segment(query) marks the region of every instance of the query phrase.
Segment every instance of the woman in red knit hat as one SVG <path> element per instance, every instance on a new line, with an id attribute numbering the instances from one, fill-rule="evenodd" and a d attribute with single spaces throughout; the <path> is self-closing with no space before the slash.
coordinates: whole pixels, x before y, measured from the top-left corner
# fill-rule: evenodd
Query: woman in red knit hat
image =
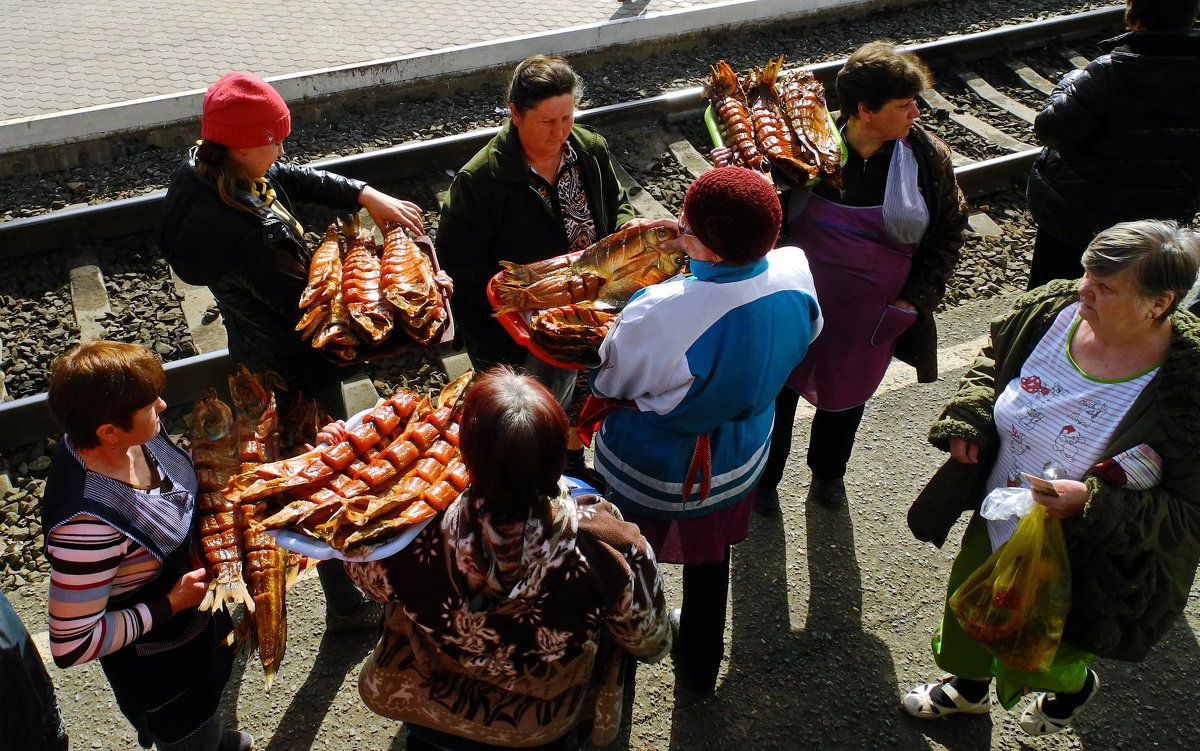
<path id="1" fill-rule="evenodd" d="M 293 387 L 318 397 L 336 417 L 345 417 L 339 397 L 331 394 L 349 371 L 334 364 L 302 340 L 295 328 L 300 316 L 298 302 L 306 284 L 310 252 L 303 238 L 304 228 L 293 213 L 293 202 L 315 203 L 353 213 L 365 207 L 378 227 L 391 220 L 419 235 L 424 233 L 419 206 L 387 195 L 361 182 L 318 169 L 277 161 L 284 153 L 283 142 L 291 132 L 290 111 L 281 96 L 264 80 L 248 73 L 230 72 L 208 88 L 202 105 L 201 140 L 175 172 L 166 195 L 166 207 L 156 230 L 156 241 L 178 276 L 187 283 L 208 286 L 223 316 L 231 358 L 254 371 L 275 370 Z M 375 627 L 381 609 L 363 598 L 336 561 L 317 566 L 327 601 L 327 626 L 332 630 Z M 439 273 L 439 282 L 449 288 L 449 277 Z"/>
<path id="2" fill-rule="evenodd" d="M 346 373 L 303 341 L 295 328 L 300 316 L 298 301 L 306 283 L 310 253 L 303 238 L 304 228 L 293 213 L 293 203 L 314 203 L 353 213 L 365 207 L 377 225 L 396 221 L 418 235 L 425 233 L 418 205 L 389 196 L 361 182 L 318 169 L 276 161 L 284 154 L 283 142 L 291 132 L 290 111 L 281 96 L 264 80 L 248 73 L 230 72 L 208 88 L 202 105 L 201 141 L 174 173 L 166 198 L 166 208 L 156 231 L 156 239 L 176 273 L 187 283 L 208 286 L 215 297 L 227 330 L 231 357 L 255 371 L 276 370 L 292 385 L 317 395 L 342 380 Z"/>
<path id="3" fill-rule="evenodd" d="M 636 292 L 600 347 L 601 363 L 591 377 L 592 392 L 619 407 L 607 412 L 595 440 L 595 464 L 610 486 L 606 495 L 645 535 L 660 562 L 683 564 L 683 607 L 674 617 L 680 625 L 675 660 L 677 685 L 702 695 L 714 690 L 722 657 L 731 545 L 745 538 L 749 526 L 750 496 L 766 459 L 776 395 L 821 328 L 822 320 L 805 254 L 794 246 L 771 250 L 778 236 L 782 212 L 773 187 L 756 172 L 728 166 L 705 173 L 688 190 L 679 220 L 648 222 L 678 230 L 681 237 L 663 244 L 683 249 L 690 256 L 690 273 Z"/>

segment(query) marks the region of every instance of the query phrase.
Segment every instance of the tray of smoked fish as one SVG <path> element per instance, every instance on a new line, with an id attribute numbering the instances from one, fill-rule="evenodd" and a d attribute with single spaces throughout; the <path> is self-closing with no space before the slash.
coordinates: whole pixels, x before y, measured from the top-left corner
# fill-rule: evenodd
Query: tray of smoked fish
<path id="1" fill-rule="evenodd" d="M 321 541 L 298 532 L 287 529 L 268 530 L 268 534 L 272 535 L 279 546 L 284 549 L 317 560 L 335 559 L 359 562 L 364 562 L 384 559 L 404 549 L 438 516 L 412 525 L 398 536 L 376 546 L 366 546 L 358 549 L 353 553 L 347 553 L 336 549 Z"/>
<path id="2" fill-rule="evenodd" d="M 438 516 L 435 516 L 411 525 L 397 536 L 379 544 L 362 546 L 349 553 L 335 548 L 325 542 L 300 532 L 285 528 L 271 529 L 266 531 L 281 548 L 317 560 L 327 560 L 334 559 L 359 562 L 364 562 L 384 559 L 404 549 Z M 374 407 L 355 414 L 346 420 L 344 428 L 348 431 L 361 425 L 364 418 Z M 320 448 L 328 445 L 323 443 L 314 448 Z"/>
<path id="3" fill-rule="evenodd" d="M 432 276 L 442 270 L 432 243 L 426 235 L 413 239 L 396 224 L 385 229 L 383 247 L 378 248 L 373 236 L 352 223 L 342 226 L 330 225 L 321 244 L 314 250 L 307 284 L 300 301 L 302 317 L 297 327 L 303 337 L 335 364 L 350 366 L 446 343 L 454 339 L 454 323 L 447 299 L 432 281 Z"/>
<path id="4" fill-rule="evenodd" d="M 634 224 L 607 235 L 583 250 L 525 264 L 502 263 L 503 268 L 488 282 L 487 295 L 499 321 L 512 338 L 543 361 L 562 368 L 583 369 L 599 365 L 599 350 L 607 333 L 630 298 L 642 288 L 668 279 L 683 271 L 687 256 L 681 249 L 662 247 L 677 235 L 664 226 Z"/>
<path id="5" fill-rule="evenodd" d="M 519 344 L 527 349 L 541 361 L 560 368 L 581 370 L 598 365 L 598 361 L 586 364 L 569 362 L 556 358 L 542 347 L 534 340 L 531 325 L 532 315 L 537 311 L 531 310 L 497 313 L 495 317 L 508 334 Z M 489 302 L 495 309 L 501 307 L 502 303 L 497 291 L 499 280 L 508 272 L 500 271 L 491 278 L 487 286 L 487 294 Z M 568 262 L 575 260 L 582 254 L 581 250 L 558 257 Z"/>

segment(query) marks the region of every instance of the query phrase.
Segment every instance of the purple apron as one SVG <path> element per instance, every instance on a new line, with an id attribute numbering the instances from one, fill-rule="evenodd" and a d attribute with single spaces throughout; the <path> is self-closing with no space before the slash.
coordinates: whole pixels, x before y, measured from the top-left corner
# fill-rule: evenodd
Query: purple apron
<path id="1" fill-rule="evenodd" d="M 895 339 L 916 321 L 917 313 L 892 306 L 909 275 L 915 244 L 902 243 L 890 237 L 885 228 L 883 207 L 849 207 L 812 195 L 793 225 L 792 237 L 802 238 L 800 244 L 808 258 L 825 323 L 824 328 L 801 363 L 790 374 L 787 384 L 817 408 L 834 412 L 864 404 L 879 386 L 891 358 Z"/>

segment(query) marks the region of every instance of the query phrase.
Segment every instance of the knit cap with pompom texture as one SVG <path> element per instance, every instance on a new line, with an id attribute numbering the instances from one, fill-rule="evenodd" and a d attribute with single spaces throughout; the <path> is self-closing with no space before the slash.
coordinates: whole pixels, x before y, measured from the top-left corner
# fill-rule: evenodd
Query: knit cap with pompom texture
<path id="1" fill-rule="evenodd" d="M 725 261 L 735 265 L 744 265 L 760 259 L 774 246 L 780 233 L 782 214 L 780 202 L 773 186 L 759 173 L 740 167 L 724 167 L 707 171 L 692 184 L 685 195 L 683 211 L 686 223 L 696 237 Z"/>

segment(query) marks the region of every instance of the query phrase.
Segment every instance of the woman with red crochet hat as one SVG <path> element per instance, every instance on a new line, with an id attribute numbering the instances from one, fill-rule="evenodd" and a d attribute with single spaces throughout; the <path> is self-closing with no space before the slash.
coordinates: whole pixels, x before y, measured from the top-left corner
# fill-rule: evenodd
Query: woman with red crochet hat
<path id="1" fill-rule="evenodd" d="M 293 202 L 314 203 L 353 213 L 365 207 L 378 227 L 391 220 L 418 234 L 424 233 L 419 206 L 385 194 L 361 182 L 322 170 L 277 161 L 284 153 L 283 142 L 291 132 L 290 111 L 281 96 L 265 80 L 248 73 L 230 72 L 209 87 L 202 103 L 201 140 L 176 171 L 167 192 L 165 210 L 156 230 L 156 241 L 178 276 L 187 283 L 208 286 L 223 316 L 231 358 L 254 371 L 275 370 L 293 387 L 317 397 L 335 413 L 344 409 L 334 391 L 349 371 L 334 364 L 301 339 L 295 328 L 300 316 L 298 302 L 306 284 L 310 252 L 303 237 L 304 228 L 293 213 Z M 336 560 L 317 566 L 327 601 L 327 627 L 334 631 L 376 627 L 380 610 L 354 587 Z M 448 287 L 450 278 L 439 273 L 439 282 Z"/>
<path id="2" fill-rule="evenodd" d="M 642 530 L 660 562 L 683 564 L 683 608 L 678 613 L 676 672 L 679 685 L 701 695 L 714 690 L 722 656 L 731 545 L 743 539 L 749 529 L 750 494 L 764 467 L 776 395 L 823 325 L 806 256 L 798 247 L 772 248 L 779 234 L 782 212 L 773 187 L 756 172 L 730 166 L 705 173 L 688 190 L 679 219 L 647 223 L 679 230 L 680 237 L 670 242 L 690 255 L 690 273 L 638 291 L 600 346 L 601 365 L 590 376 L 593 393 L 621 406 L 607 413 L 595 438 L 595 465 L 609 483 L 608 497 Z"/>
<path id="3" fill-rule="evenodd" d="M 391 197 L 361 182 L 318 169 L 276 161 L 284 154 L 283 142 L 291 132 L 290 111 L 282 98 L 268 82 L 251 74 L 231 71 L 208 88 L 203 101 L 200 142 L 174 174 L 167 193 L 165 210 L 156 231 L 156 241 L 177 274 L 187 283 L 208 286 L 215 297 L 228 333 L 231 357 L 255 371 L 276 370 L 292 385 L 315 395 L 343 379 L 346 373 L 304 342 L 294 328 L 300 317 L 298 302 L 306 282 L 310 252 L 303 238 L 304 228 L 293 213 L 294 202 L 315 203 L 353 213 L 365 207 L 377 225 L 397 221 L 418 235 L 424 232 L 418 205 Z"/>

